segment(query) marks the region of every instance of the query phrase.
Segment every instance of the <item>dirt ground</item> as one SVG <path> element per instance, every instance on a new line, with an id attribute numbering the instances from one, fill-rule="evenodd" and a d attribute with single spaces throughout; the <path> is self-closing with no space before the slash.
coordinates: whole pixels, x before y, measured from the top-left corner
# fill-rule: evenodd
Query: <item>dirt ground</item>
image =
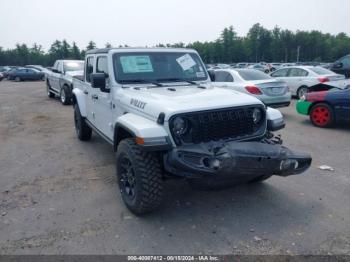
<path id="1" fill-rule="evenodd" d="M 90 142 L 81 142 L 75 136 L 73 125 L 73 112 L 71 106 L 62 106 L 58 100 L 50 99 L 46 96 L 44 82 L 16 82 L 1 81 L 0 86 L 0 254 L 233 254 L 350 254 L 350 127 L 339 127 L 331 129 L 321 129 L 313 127 L 306 117 L 297 115 L 293 105 L 283 110 L 288 127 L 281 132 L 286 145 L 293 149 L 309 152 L 313 155 L 313 166 L 305 174 L 288 178 L 274 177 L 259 185 L 245 185 L 218 192 L 192 191 L 184 180 L 171 181 L 166 184 L 164 205 L 158 212 L 141 218 L 133 216 L 123 205 L 116 185 L 114 153 L 111 147 L 95 134 Z M 334 167 L 335 171 L 321 171 L 317 167 L 324 164 Z"/>

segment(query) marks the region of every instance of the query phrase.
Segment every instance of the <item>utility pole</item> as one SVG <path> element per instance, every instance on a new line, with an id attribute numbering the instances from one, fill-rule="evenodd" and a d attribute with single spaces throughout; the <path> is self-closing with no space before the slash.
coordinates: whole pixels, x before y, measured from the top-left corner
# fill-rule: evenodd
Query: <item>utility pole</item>
<path id="1" fill-rule="evenodd" d="M 299 63 L 300 53 L 300 49 L 301 47 L 300 44 L 297 48 L 297 63 Z"/>

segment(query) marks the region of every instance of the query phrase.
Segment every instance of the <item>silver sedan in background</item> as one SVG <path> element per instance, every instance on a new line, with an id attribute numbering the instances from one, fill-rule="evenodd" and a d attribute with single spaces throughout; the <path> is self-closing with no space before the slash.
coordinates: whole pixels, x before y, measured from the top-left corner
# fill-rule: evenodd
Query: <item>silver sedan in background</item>
<path id="1" fill-rule="evenodd" d="M 276 108 L 281 107 L 289 106 L 291 99 L 291 94 L 288 87 L 285 82 L 274 79 L 268 75 L 260 71 L 253 69 L 223 69 L 219 70 L 208 71 L 209 73 L 214 85 L 220 87 L 230 89 L 248 94 L 254 96 L 262 101 L 265 105 Z"/>
<path id="2" fill-rule="evenodd" d="M 279 69 L 270 74 L 274 78 L 286 82 L 291 91 L 292 95 L 296 96 L 300 98 L 306 93 L 308 92 L 308 88 L 317 84 L 322 83 L 341 80 L 345 79 L 345 76 L 335 73 L 329 70 L 322 67 L 316 66 L 290 66 L 292 67 L 287 67 Z"/>

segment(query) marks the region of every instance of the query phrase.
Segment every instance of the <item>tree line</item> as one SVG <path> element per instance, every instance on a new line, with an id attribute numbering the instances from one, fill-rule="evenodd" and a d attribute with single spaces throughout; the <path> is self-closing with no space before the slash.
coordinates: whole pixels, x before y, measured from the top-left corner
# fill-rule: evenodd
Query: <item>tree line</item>
<path id="1" fill-rule="evenodd" d="M 205 63 L 262 62 L 295 62 L 300 61 L 331 62 L 345 55 L 350 53 L 350 38 L 346 33 L 341 33 L 334 35 L 314 30 L 312 31 L 303 31 L 299 30 L 295 32 L 287 29 L 282 29 L 277 26 L 270 31 L 257 23 L 251 27 L 246 36 L 239 36 L 232 26 L 224 28 L 217 40 L 202 42 L 197 41 L 189 44 L 180 43 L 170 44 L 158 44 L 157 47 L 181 47 L 192 48 L 198 51 Z M 64 40 L 56 40 L 45 53 L 41 45 L 35 44 L 30 48 L 25 44 L 16 44 L 15 48 L 6 50 L 0 47 L 0 65 L 17 65 L 38 64 L 51 67 L 56 59 L 83 59 L 86 51 L 92 49 L 96 48 L 96 43 L 91 40 L 85 49 L 79 49 L 75 42 L 71 44 Z M 111 43 L 106 43 L 104 47 L 112 47 Z"/>

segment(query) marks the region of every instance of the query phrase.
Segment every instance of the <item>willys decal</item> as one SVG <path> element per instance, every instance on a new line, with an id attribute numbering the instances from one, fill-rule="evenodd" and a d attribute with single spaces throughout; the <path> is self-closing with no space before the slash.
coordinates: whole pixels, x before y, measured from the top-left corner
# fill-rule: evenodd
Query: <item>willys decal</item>
<path id="1" fill-rule="evenodd" d="M 146 103 L 136 99 L 131 99 L 130 102 L 130 104 L 141 109 L 144 109 L 146 105 Z"/>

